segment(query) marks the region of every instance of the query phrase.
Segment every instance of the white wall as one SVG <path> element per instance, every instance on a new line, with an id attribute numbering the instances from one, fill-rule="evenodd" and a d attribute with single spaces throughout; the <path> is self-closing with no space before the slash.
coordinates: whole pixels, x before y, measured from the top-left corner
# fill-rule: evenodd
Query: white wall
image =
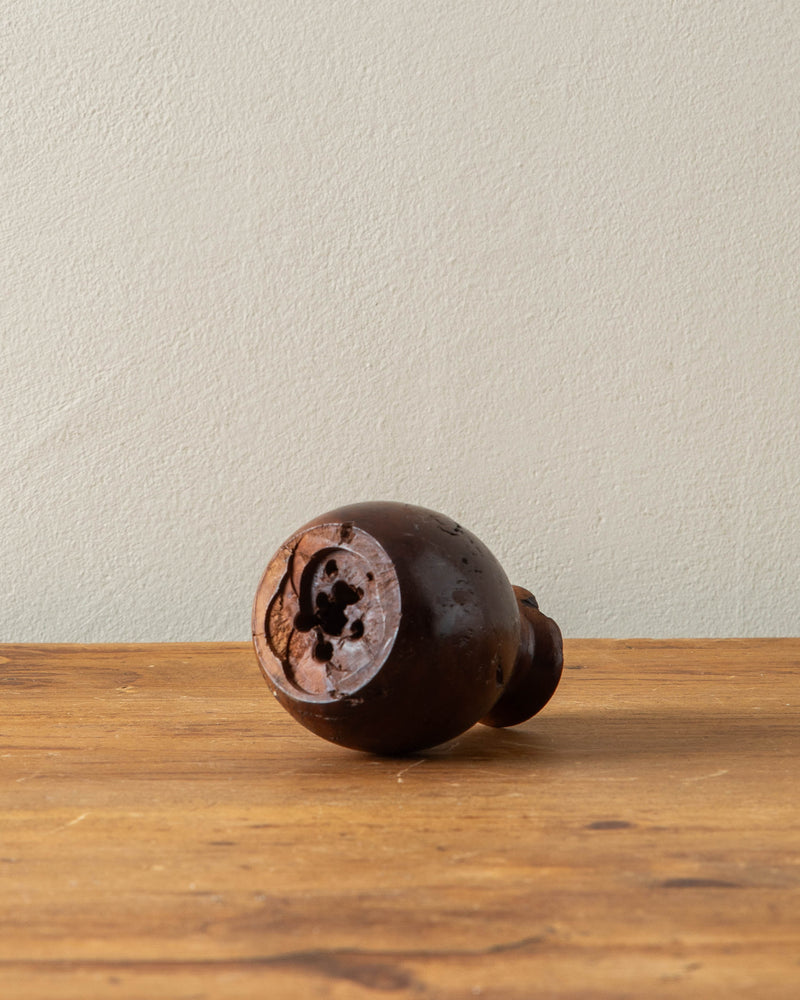
<path id="1" fill-rule="evenodd" d="M 251 599 L 264 564 L 284 537 L 310 517 L 347 500 L 395 497 L 443 510 L 480 535 L 571 636 L 798 634 L 800 142 L 800 5 L 792 0 L 532 0 L 369 0 L 191 0 L 7 0 L 0 11 L 2 477 L 0 481 L 0 638 L 16 641 L 248 639 Z"/>

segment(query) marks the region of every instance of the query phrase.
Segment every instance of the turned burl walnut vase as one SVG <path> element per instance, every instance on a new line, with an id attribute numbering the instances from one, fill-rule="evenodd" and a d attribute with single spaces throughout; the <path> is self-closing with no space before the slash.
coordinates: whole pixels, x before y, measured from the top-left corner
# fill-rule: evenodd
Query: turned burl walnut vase
<path id="1" fill-rule="evenodd" d="M 559 626 L 541 612 L 531 592 L 511 586 L 499 562 L 478 538 L 445 515 L 406 503 L 372 502 L 345 506 L 315 518 L 293 534 L 270 560 L 256 593 L 252 622 L 253 640 L 260 667 L 279 702 L 296 720 L 321 737 L 347 747 L 383 754 L 399 754 L 427 748 L 457 736 L 479 721 L 496 728 L 521 723 L 539 711 L 550 699 L 562 674 L 562 644 Z"/>

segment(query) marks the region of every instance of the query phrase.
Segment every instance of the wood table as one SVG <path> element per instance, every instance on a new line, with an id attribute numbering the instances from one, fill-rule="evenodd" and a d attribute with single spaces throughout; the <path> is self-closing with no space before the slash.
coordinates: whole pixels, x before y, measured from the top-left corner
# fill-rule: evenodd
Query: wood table
<path id="1" fill-rule="evenodd" d="M 757 997 L 761 1000 L 800 997 L 800 821 L 797 725 L 800 639 L 731 641 L 566 641 L 566 671 L 558 694 L 540 716 L 511 731 L 477 727 L 451 744 L 405 759 L 376 758 L 328 745 L 299 728 L 272 700 L 246 644 L 0 647 L 0 997 L 74 998 L 443 998 Z"/>

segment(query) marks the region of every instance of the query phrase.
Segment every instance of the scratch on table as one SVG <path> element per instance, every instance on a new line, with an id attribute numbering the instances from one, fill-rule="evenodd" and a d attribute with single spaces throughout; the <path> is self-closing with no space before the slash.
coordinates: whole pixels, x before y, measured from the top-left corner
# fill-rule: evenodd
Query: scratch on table
<path id="1" fill-rule="evenodd" d="M 411 764 L 397 774 L 397 783 L 401 784 L 405 782 L 403 782 L 403 775 L 413 768 L 425 763 L 425 759 L 424 758 Z"/>
<path id="2" fill-rule="evenodd" d="M 712 773 L 695 777 L 692 777 L 684 779 L 684 783 L 701 781 L 722 776 L 728 773 L 728 769 L 723 769 Z"/>
<path id="3" fill-rule="evenodd" d="M 617 782 L 634 782 L 639 780 L 638 776 L 597 776 L 593 778 L 594 781 Z"/>
<path id="4" fill-rule="evenodd" d="M 49 833 L 55 833 L 64 830 L 81 822 L 90 814 L 86 812 L 67 822 L 49 831 Z"/>

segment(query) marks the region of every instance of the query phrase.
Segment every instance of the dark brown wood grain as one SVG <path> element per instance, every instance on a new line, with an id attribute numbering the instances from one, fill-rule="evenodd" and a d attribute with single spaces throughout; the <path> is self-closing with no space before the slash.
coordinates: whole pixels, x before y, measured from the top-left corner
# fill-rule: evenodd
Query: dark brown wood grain
<path id="1" fill-rule="evenodd" d="M 800 639 L 736 641 L 566 641 L 565 674 L 557 696 L 535 719 L 503 732 L 480 726 L 434 751 L 389 761 L 324 743 L 297 726 L 266 691 L 249 645 L 71 646 L 0 646 L 0 997 L 11 998 L 169 997 L 400 998 L 796 997 L 800 980 L 800 823 L 797 719 Z"/>

